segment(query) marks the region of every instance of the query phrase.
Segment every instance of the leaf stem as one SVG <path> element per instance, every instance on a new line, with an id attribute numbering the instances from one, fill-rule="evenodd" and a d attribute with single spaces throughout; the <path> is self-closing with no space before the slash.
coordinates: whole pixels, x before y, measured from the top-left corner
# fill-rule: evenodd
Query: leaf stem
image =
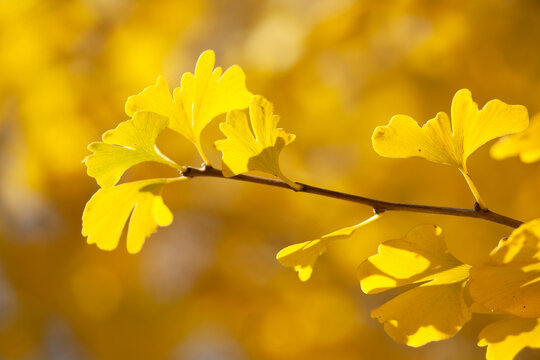
<path id="1" fill-rule="evenodd" d="M 196 140 L 198 141 L 195 143 L 194 143 L 205 165 L 206 164 L 209 166 L 211 166 L 211 164 L 205 153 L 202 148 L 201 143 L 200 145 L 200 140 Z"/>
<path id="2" fill-rule="evenodd" d="M 469 187 L 475 198 L 477 203 L 480 208 L 486 210 L 488 209 L 487 205 L 481 197 L 479 192 L 472 179 L 466 170 L 465 171 L 460 169 L 460 171 L 463 175 Z"/>
<path id="3" fill-rule="evenodd" d="M 190 178 L 199 177 L 212 177 L 242 181 L 289 189 L 297 192 L 301 192 L 343 200 L 371 206 L 376 214 L 388 211 L 400 211 L 426 213 L 466 217 L 481 219 L 515 228 L 519 227 L 523 222 L 491 211 L 487 209 L 476 206 L 472 209 L 433 206 L 383 201 L 355 195 L 317 187 L 297 182 L 298 188 L 292 187 L 285 182 L 281 180 L 243 174 L 228 178 L 224 176 L 221 170 L 203 164 L 203 168 L 183 167 L 180 172 L 182 176 Z"/>

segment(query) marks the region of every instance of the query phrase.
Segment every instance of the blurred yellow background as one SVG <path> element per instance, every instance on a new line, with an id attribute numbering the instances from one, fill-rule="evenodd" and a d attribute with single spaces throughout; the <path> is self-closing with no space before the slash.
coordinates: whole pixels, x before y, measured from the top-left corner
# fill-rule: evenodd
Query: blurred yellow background
<path id="1" fill-rule="evenodd" d="M 124 242 L 112 253 L 87 245 L 80 234 L 82 209 L 98 187 L 83 165 L 87 144 L 126 119 L 123 102 L 164 74 L 172 88 L 178 86 L 182 72 L 192 71 L 201 51 L 215 49 L 218 66 L 240 65 L 246 72 L 248 90 L 267 97 L 281 116 L 280 126 L 297 135 L 297 140 L 282 152 L 282 172 L 295 181 L 386 200 L 470 208 L 474 200 L 460 174 L 452 168 L 421 161 L 388 159 L 377 156 L 371 146 L 371 131 L 401 112 L 423 123 L 440 111 L 448 112 L 455 91 L 469 87 L 480 106 L 492 98 L 527 106 L 531 115 L 540 111 L 540 2 L 534 0 L 430 1 L 274 0 L 252 1 L 0 0 L 0 359 L 444 359 L 482 359 L 486 350 L 476 347 L 476 336 L 489 317 L 477 316 L 454 339 L 413 349 L 392 342 L 368 312 L 395 294 L 363 296 L 355 276 L 356 267 L 384 240 L 400 237 L 417 223 L 434 223 L 442 227 L 454 255 L 470 264 L 482 258 L 510 229 L 478 220 L 396 212 L 358 231 L 350 240 L 335 243 L 317 263 L 311 281 L 302 284 L 293 271 L 281 267 L 274 257 L 281 248 L 363 221 L 372 211 L 366 207 L 294 192 L 218 179 L 196 179 L 167 187 L 163 197 L 176 216 L 173 224 L 150 237 L 139 255 L 127 255 Z M 489 208 L 524 221 L 540 216 L 540 165 L 522 165 L 516 158 L 499 162 L 489 159 L 486 146 L 469 159 L 469 169 Z M 167 130 L 159 140 L 160 149 L 179 164 L 198 166 L 201 161 L 192 144 Z M 145 163 L 129 171 L 122 181 L 175 175 L 172 169 Z M 220 154 L 213 147 L 213 141 L 222 137 L 217 126 L 223 115 L 202 134 L 212 162 L 219 163 Z M 524 351 L 520 359 L 538 358 L 538 353 Z"/>

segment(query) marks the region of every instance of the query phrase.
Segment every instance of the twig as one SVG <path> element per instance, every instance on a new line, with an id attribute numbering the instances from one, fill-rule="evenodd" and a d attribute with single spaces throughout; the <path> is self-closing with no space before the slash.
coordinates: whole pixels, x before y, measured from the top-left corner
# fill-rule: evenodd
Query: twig
<path id="1" fill-rule="evenodd" d="M 183 167 L 180 173 L 185 177 L 193 178 L 196 177 L 212 177 L 243 181 L 248 182 L 261 184 L 288 189 L 298 192 L 308 193 L 363 204 L 372 207 L 375 213 L 381 213 L 387 211 L 403 211 L 446 215 L 466 217 L 482 219 L 515 228 L 519 227 L 522 223 L 521 221 L 493 212 L 475 205 L 474 209 L 469 209 L 411 204 L 391 202 L 383 201 L 335 191 L 300 183 L 300 189 L 294 189 L 286 183 L 280 180 L 243 174 L 228 178 L 223 175 L 222 171 L 204 164 L 202 168 L 187 167 Z"/>

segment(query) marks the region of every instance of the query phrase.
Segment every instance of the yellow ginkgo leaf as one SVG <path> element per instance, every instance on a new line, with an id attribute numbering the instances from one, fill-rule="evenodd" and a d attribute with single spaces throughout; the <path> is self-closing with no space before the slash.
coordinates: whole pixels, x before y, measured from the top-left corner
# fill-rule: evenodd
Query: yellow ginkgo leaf
<path id="1" fill-rule="evenodd" d="M 470 294 L 474 300 L 490 310 L 506 312 L 521 317 L 540 318 L 540 218 L 524 224 L 517 229 L 506 239 L 501 240 L 497 247 L 493 250 L 487 263 L 472 267 L 471 271 Z"/>
<path id="2" fill-rule="evenodd" d="M 377 219 L 381 215 L 375 215 L 359 224 L 338 230 L 323 236 L 321 238 L 292 245 L 283 249 L 277 254 L 276 258 L 283 266 L 292 267 L 298 272 L 299 279 L 302 281 L 307 281 L 311 276 L 314 265 L 319 256 L 323 254 L 326 251 L 328 243 L 332 241 L 347 238 L 353 234 L 359 228 Z"/>
<path id="3" fill-rule="evenodd" d="M 389 240 L 379 245 L 378 254 L 372 256 L 362 263 L 358 270 L 358 274 L 363 292 L 367 294 L 375 294 L 393 288 L 414 283 L 427 283 L 423 286 L 441 285 L 461 282 L 468 278 L 470 268 L 452 256 L 448 251 L 442 233 L 442 229 L 434 225 L 420 225 L 409 231 L 403 239 Z"/>
<path id="4" fill-rule="evenodd" d="M 452 121 L 445 112 L 438 113 L 435 118 L 430 120 L 422 127 L 411 117 L 404 115 L 395 115 L 387 126 L 380 126 L 375 129 L 372 138 L 373 146 L 376 152 L 383 156 L 397 158 L 419 157 L 434 162 L 454 166 L 462 172 L 478 202 L 481 206 L 485 207 L 467 172 L 466 161 L 470 154 L 487 142 L 501 136 L 522 131 L 528 126 L 528 114 L 525 106 L 515 105 L 508 105 L 499 100 L 491 100 L 479 111 L 478 106 L 472 99 L 470 90 L 462 89 L 457 92 L 452 102 L 451 111 Z"/>
<path id="5" fill-rule="evenodd" d="M 487 346 L 486 360 L 512 360 L 522 350 L 527 347 L 540 349 L 540 319 L 535 319 L 513 318 L 513 319 L 495 322 L 488 325 L 480 332 L 478 346 Z"/>
<path id="6" fill-rule="evenodd" d="M 183 74 L 180 88 L 175 88 L 172 97 L 166 81 L 162 76 L 158 78 L 156 85 L 148 87 L 138 94 L 128 98 L 125 107 L 126 113 L 131 116 L 138 111 L 145 110 L 154 112 L 169 117 L 169 127 L 189 139 L 196 146 L 204 161 L 210 164 L 202 148 L 200 139 L 202 130 L 208 125 L 213 118 L 230 110 L 246 108 L 251 100 L 252 94 L 246 89 L 244 71 L 238 66 L 234 65 L 222 74 L 222 69 L 218 67 L 214 69 L 215 55 L 213 51 L 207 50 L 201 54 L 197 62 L 194 74 L 188 72 Z"/>
<path id="7" fill-rule="evenodd" d="M 378 254 L 372 256 L 362 263 L 358 270 L 358 277 L 363 291 L 369 295 L 393 288 L 414 283 L 423 284 L 398 296 L 371 312 L 371 316 L 384 323 L 385 330 L 394 340 L 412 346 L 420 346 L 432 341 L 442 340 L 451 337 L 460 330 L 464 323 L 470 319 L 470 312 L 463 296 L 463 288 L 469 276 L 469 266 L 458 261 L 448 251 L 440 228 L 432 225 L 422 225 L 414 228 L 402 239 L 386 241 L 379 246 Z"/>
<path id="8" fill-rule="evenodd" d="M 280 117 L 273 114 L 273 105 L 262 96 L 257 95 L 252 98 L 249 108 L 250 117 L 253 133 L 250 128 L 245 114 L 241 111 L 231 111 L 227 114 L 226 122 L 220 124 L 220 129 L 228 139 L 215 141 L 216 148 L 223 153 L 223 174 L 228 177 L 251 171 L 260 171 L 280 178 L 294 188 L 298 188 L 298 185 L 286 178 L 282 173 L 279 166 L 279 155 L 282 149 L 295 139 L 295 135 L 287 133 L 282 129 L 276 127 Z"/>
<path id="9" fill-rule="evenodd" d="M 444 340 L 456 334 L 466 322 L 470 320 L 471 314 L 463 296 L 463 289 L 464 283 L 453 283 L 448 285 L 430 286 L 420 286 L 397 296 L 371 312 L 371 317 L 375 318 L 384 325 L 385 332 L 396 342 L 403 343 L 413 347 L 418 347 L 432 341 Z"/>
<path id="10" fill-rule="evenodd" d="M 102 250 L 112 250 L 116 248 L 126 222 L 130 218 L 127 234 L 127 248 L 129 253 L 136 253 L 140 251 L 146 238 L 152 234 L 158 226 L 168 226 L 173 220 L 172 214 L 163 201 L 161 195 L 162 187 L 166 184 L 181 180 L 186 178 L 174 178 L 170 179 L 154 179 L 138 181 L 100 189 L 92 197 L 86 205 L 82 216 L 83 223 L 82 234 L 87 237 L 87 241 L 90 245 L 94 243 Z"/>
<path id="11" fill-rule="evenodd" d="M 102 142 L 91 143 L 87 148 L 94 153 L 85 159 L 88 175 L 95 178 L 101 187 L 109 187 L 115 185 L 128 168 L 141 162 L 152 161 L 162 163 L 178 169 L 178 165 L 161 153 L 156 145 L 156 139 L 161 131 L 166 128 L 169 120 L 165 117 L 154 113 L 143 111 L 134 114 L 133 119 L 120 123 L 115 129 L 107 131 L 102 137 Z"/>
<path id="12" fill-rule="evenodd" d="M 529 127 L 523 132 L 505 137 L 501 139 L 491 147 L 490 152 L 492 157 L 499 160 L 519 155 L 521 160 L 525 163 L 532 163 L 540 160 L 540 114 L 536 114 L 531 120 Z"/>

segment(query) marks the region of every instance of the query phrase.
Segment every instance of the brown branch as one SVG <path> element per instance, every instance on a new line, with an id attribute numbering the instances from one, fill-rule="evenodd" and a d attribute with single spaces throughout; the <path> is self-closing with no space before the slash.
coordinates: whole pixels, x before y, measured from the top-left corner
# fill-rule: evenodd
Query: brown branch
<path id="1" fill-rule="evenodd" d="M 243 174 L 228 178 L 224 176 L 221 170 L 205 165 L 201 168 L 185 167 L 179 172 L 185 177 L 210 177 L 223 178 L 261 184 L 289 189 L 294 191 L 308 193 L 367 205 L 373 208 L 375 213 L 381 213 L 387 211 L 401 211 L 425 213 L 477 218 L 505 225 L 514 228 L 520 227 L 522 222 L 477 206 L 473 209 L 469 209 L 421 205 L 383 201 L 330 190 L 300 183 L 300 189 L 294 189 L 286 183 L 280 180 Z"/>

